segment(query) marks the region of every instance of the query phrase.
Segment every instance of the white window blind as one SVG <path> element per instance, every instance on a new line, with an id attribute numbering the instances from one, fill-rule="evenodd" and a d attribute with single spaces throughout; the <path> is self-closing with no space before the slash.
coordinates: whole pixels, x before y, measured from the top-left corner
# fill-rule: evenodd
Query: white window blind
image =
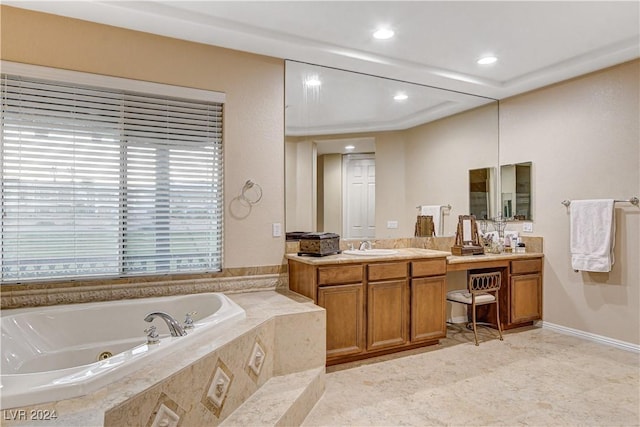
<path id="1" fill-rule="evenodd" d="M 2 282 L 20 282 L 46 279 L 182 272 L 217 271 L 221 270 L 223 209 L 222 200 L 223 169 L 222 130 L 222 103 L 193 100 L 44 80 L 5 74 L 2 78 Z"/>

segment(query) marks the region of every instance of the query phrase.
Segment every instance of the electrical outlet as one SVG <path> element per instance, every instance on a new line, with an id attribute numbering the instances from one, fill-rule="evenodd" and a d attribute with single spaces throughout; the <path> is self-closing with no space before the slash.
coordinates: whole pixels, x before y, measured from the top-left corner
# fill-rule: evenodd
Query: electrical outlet
<path id="1" fill-rule="evenodd" d="M 523 232 L 525 232 L 529 233 L 533 232 L 533 223 L 531 222 L 524 222 L 523 225 Z"/>
<path id="2" fill-rule="evenodd" d="M 398 221 L 387 221 L 387 229 L 397 229 L 398 227 Z"/>
<path id="3" fill-rule="evenodd" d="M 282 235 L 282 228 L 281 223 L 273 223 L 272 226 L 272 237 L 281 237 Z"/>

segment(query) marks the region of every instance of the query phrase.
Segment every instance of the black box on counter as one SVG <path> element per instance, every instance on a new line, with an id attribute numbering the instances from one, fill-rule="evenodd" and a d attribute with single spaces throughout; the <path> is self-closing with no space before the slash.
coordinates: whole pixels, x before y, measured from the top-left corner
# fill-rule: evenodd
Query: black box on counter
<path id="1" fill-rule="evenodd" d="M 340 235 L 333 233 L 307 233 L 300 236 L 300 250 L 297 255 L 323 256 L 341 253 L 339 246 Z"/>

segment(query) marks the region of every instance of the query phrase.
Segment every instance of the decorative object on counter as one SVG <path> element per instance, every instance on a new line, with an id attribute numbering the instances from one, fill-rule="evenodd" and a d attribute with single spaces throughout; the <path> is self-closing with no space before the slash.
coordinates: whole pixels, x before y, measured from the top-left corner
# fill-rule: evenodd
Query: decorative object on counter
<path id="1" fill-rule="evenodd" d="M 341 253 L 339 246 L 340 235 L 333 233 L 327 233 L 318 232 L 314 233 L 307 233 L 300 236 L 300 250 L 297 255 L 324 256 Z"/>
<path id="2" fill-rule="evenodd" d="M 500 215 L 493 218 L 493 223 L 495 231 L 497 231 L 499 239 L 503 239 L 504 237 L 504 233 L 507 223 L 507 219 Z"/>
<path id="3" fill-rule="evenodd" d="M 491 248 L 494 238 L 493 240 L 494 234 L 489 232 L 489 220 L 485 219 L 481 219 L 476 222 L 479 223 L 479 233 L 481 240 L 482 244 L 485 248 L 486 251 Z"/>
<path id="4" fill-rule="evenodd" d="M 294 231 L 296 232 L 286 232 L 286 241 L 299 241 L 303 235 L 307 234 L 309 232 Z"/>
<path id="5" fill-rule="evenodd" d="M 434 226 L 433 217 L 429 215 L 418 215 L 417 220 L 415 226 L 415 230 L 414 237 L 430 237 L 435 236 L 435 231 Z"/>
<path id="6" fill-rule="evenodd" d="M 484 247 L 479 243 L 481 242 L 477 227 L 475 216 L 471 215 L 461 215 L 460 214 L 456 233 L 455 244 L 451 249 L 451 253 L 454 255 L 475 255 L 484 253 Z"/>

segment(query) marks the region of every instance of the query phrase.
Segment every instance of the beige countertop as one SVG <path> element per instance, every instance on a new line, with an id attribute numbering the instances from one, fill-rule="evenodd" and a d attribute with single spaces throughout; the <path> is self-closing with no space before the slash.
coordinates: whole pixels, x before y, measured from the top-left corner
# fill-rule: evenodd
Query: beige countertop
<path id="1" fill-rule="evenodd" d="M 505 261 L 521 259 L 542 258 L 543 254 L 538 252 L 520 253 L 508 253 L 458 256 L 446 251 L 442 251 L 417 248 L 396 248 L 397 253 L 389 255 L 381 255 L 369 256 L 344 254 L 344 253 L 320 257 L 308 256 L 293 254 L 286 254 L 286 258 L 306 264 L 315 265 L 341 264 L 358 263 L 366 263 L 382 261 L 403 260 L 425 258 L 447 258 L 447 264 L 463 264 L 473 262 L 480 262 Z"/>
<path id="2" fill-rule="evenodd" d="M 452 254 L 449 252 L 416 248 L 398 248 L 393 250 L 398 251 L 390 255 L 377 255 L 371 256 L 342 254 L 329 255 L 321 257 L 299 255 L 295 254 L 286 254 L 286 258 L 292 260 L 311 265 L 339 264 L 360 263 L 366 262 L 367 263 L 380 261 L 403 260 L 421 258 L 444 258 Z"/>
<path id="3" fill-rule="evenodd" d="M 515 260 L 522 259 L 539 258 L 543 257 L 543 253 L 532 252 L 527 253 L 508 253 L 475 255 L 460 256 L 448 254 L 447 259 L 448 264 L 475 262 L 497 261 L 506 260 Z"/>

